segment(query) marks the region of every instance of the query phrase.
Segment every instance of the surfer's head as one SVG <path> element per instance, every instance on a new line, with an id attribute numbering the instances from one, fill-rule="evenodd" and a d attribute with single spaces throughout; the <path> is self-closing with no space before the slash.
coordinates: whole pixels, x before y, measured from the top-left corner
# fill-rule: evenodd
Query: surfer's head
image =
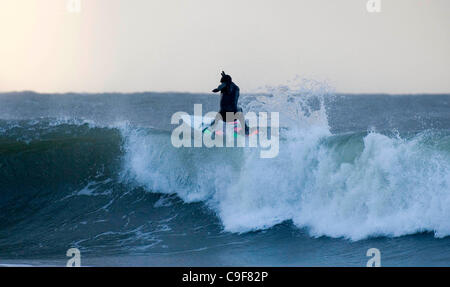
<path id="1" fill-rule="evenodd" d="M 231 83 L 232 81 L 231 75 L 230 77 L 228 74 L 227 76 L 223 70 L 221 74 L 222 76 L 222 77 L 220 81 L 222 83 Z"/>

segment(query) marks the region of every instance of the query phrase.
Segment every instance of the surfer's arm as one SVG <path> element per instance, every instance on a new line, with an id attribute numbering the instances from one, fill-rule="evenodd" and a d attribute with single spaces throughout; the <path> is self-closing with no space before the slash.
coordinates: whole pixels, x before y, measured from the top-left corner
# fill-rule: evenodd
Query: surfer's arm
<path id="1" fill-rule="evenodd" d="M 216 93 L 220 91 L 224 88 L 225 88 L 226 84 L 227 83 L 223 83 L 216 88 L 217 89 L 212 90 L 212 92 Z"/>

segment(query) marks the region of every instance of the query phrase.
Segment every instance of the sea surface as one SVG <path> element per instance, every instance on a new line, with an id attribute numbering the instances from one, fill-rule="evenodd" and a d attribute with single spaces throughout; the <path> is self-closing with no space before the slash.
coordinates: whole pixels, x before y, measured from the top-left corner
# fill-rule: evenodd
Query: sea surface
<path id="1" fill-rule="evenodd" d="M 366 266 L 368 248 L 378 248 L 382 266 L 450 266 L 450 95 L 388 95 L 378 94 L 356 95 L 336 94 L 320 89 L 293 90 L 285 87 L 279 87 L 260 93 L 242 94 L 240 104 L 246 112 L 278 112 L 280 116 L 279 155 L 273 158 L 261 158 L 259 148 L 174 148 L 171 143 L 172 130 L 171 117 L 177 110 L 193 114 L 194 104 L 202 104 L 204 113 L 218 110 L 219 96 L 210 94 L 166 93 L 41 94 L 29 91 L 0 94 L 0 265 L 65 266 L 68 259 L 65 252 L 70 248 L 79 248 L 82 266 Z"/>

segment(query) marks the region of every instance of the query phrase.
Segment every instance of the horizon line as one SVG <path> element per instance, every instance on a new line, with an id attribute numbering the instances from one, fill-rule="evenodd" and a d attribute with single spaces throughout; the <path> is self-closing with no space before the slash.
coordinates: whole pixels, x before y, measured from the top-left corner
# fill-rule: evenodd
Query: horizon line
<path id="1" fill-rule="evenodd" d="M 169 94 L 167 93 L 176 94 L 186 94 L 209 95 L 217 95 L 211 92 L 200 92 L 178 91 L 151 91 L 149 90 L 145 91 L 123 92 L 118 91 L 112 92 L 109 91 L 105 92 L 71 92 L 73 91 L 65 92 L 40 92 L 32 90 L 14 90 L 12 91 L 0 91 L 0 94 L 11 94 L 28 93 L 41 94 L 43 95 L 48 94 L 56 95 L 79 94 L 91 95 L 108 94 L 144 94 L 148 93 L 159 94 Z M 448 92 L 418 92 L 410 93 L 404 92 L 400 93 L 378 92 L 327 92 L 323 94 L 346 95 L 400 95 L 408 95 L 412 96 L 417 95 L 450 95 L 450 91 Z M 242 92 L 241 94 L 245 95 L 258 94 L 271 94 L 268 92 Z"/>

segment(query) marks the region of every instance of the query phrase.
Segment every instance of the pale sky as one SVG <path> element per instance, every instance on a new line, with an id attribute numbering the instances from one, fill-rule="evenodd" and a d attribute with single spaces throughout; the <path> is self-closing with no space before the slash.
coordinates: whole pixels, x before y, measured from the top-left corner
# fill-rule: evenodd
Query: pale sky
<path id="1" fill-rule="evenodd" d="M 363 93 L 450 93 L 450 0 L 381 0 L 381 13 L 368 13 L 365 0 L 81 0 L 81 12 L 72 14 L 66 7 L 69 0 L 0 0 L 0 91 L 34 90 L 40 92 L 103 92 L 170 91 L 208 92 L 217 85 L 221 69 L 229 73 L 245 93 L 261 86 L 283 84 L 297 76 L 325 82 L 338 92 Z"/>

